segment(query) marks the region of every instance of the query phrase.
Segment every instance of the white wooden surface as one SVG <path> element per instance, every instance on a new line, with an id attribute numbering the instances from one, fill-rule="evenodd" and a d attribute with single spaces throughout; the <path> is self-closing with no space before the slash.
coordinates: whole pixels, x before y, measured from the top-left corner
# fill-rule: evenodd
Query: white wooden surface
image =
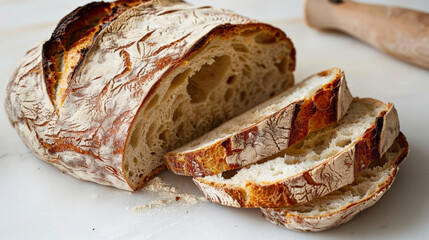
<path id="1" fill-rule="evenodd" d="M 206 202 L 194 205 L 174 204 L 167 207 L 148 211 L 134 212 L 133 207 L 153 201 L 157 197 L 142 190 L 133 194 L 116 189 L 78 180 L 62 173 L 53 167 L 39 160 L 25 147 L 9 124 L 4 111 L 0 111 L 0 239 L 233 239 L 345 239 L 429 239 L 429 142 L 426 137 L 429 132 L 429 71 L 394 59 L 350 37 L 337 33 L 322 33 L 309 28 L 303 22 L 302 9 L 303 1 L 287 0 L 191 0 L 198 5 L 212 5 L 231 9 L 242 14 L 268 22 L 283 29 L 293 41 L 297 50 L 297 68 L 295 76 L 298 81 L 315 72 L 336 66 L 344 69 L 352 92 L 355 96 L 372 97 L 395 103 L 400 115 L 401 128 L 408 138 L 411 146 L 411 153 L 408 159 L 402 166 L 395 184 L 376 205 L 360 214 L 349 223 L 333 230 L 315 234 L 293 232 L 273 225 L 265 221 L 257 209 L 238 209 L 228 208 Z M 0 0 L 0 105 L 4 104 L 5 86 L 17 62 L 29 48 L 48 37 L 59 19 L 75 8 L 87 2 L 83 0 L 64 1 L 44 0 Z M 165 172 L 160 176 L 173 186 L 177 186 L 181 192 L 200 194 L 190 179 Z M 429 1 L 380 0 L 365 2 L 386 3 L 413 8 L 429 12 Z"/>

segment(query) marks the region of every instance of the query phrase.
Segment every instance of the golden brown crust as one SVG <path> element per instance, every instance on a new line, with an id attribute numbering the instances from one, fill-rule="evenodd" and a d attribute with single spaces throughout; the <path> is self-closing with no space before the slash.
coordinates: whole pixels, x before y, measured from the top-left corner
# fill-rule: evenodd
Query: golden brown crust
<path id="1" fill-rule="evenodd" d="M 93 2 L 81 7 L 79 7 L 61 19 L 48 41 L 43 44 L 42 55 L 42 64 L 47 91 L 55 107 L 60 107 L 66 96 L 64 91 L 59 92 L 59 81 L 63 80 L 67 81 L 66 86 L 72 77 L 73 73 L 80 65 L 85 54 L 92 45 L 97 35 L 121 14 L 130 8 L 148 0 L 122 0 L 110 3 L 102 2 Z M 58 99 L 57 93 L 62 95 L 57 103 L 56 99 Z"/>
<path id="2" fill-rule="evenodd" d="M 240 155 L 247 147 L 238 148 L 233 146 L 234 140 L 238 139 L 246 144 L 256 145 L 261 140 L 257 137 L 259 131 L 263 131 L 265 124 L 271 125 L 270 130 L 274 132 L 274 135 L 280 135 L 288 141 L 280 144 L 277 140 L 273 143 L 278 147 L 272 151 L 267 153 L 268 156 L 283 150 L 306 137 L 309 133 L 320 129 L 339 120 L 347 109 L 351 101 L 351 97 L 346 97 L 340 98 L 340 94 L 351 95 L 344 80 L 343 72 L 338 69 L 331 69 L 317 74 L 324 77 L 333 71 L 338 71 L 336 77 L 330 82 L 317 91 L 311 98 L 295 102 L 283 108 L 277 112 L 256 123 L 209 146 L 200 148 L 194 151 L 175 153 L 167 153 L 164 157 L 168 169 L 179 175 L 196 176 L 203 176 L 214 175 L 226 171 L 236 169 L 260 160 L 266 156 L 258 154 L 251 159 L 240 159 L 240 164 L 228 162 L 228 158 L 233 158 Z M 280 119 L 291 118 L 290 125 L 286 124 L 278 124 Z M 289 131 L 284 133 L 285 128 Z M 339 103 L 340 99 L 344 102 Z"/>
<path id="3" fill-rule="evenodd" d="M 386 104 L 386 110 L 380 113 L 375 122 L 364 134 L 360 139 L 350 146 L 324 162 L 300 174 L 281 180 L 264 184 L 259 184 L 248 182 L 245 187 L 238 187 L 206 180 L 202 177 L 195 177 L 194 181 L 197 185 L 204 184 L 204 190 L 200 187 L 203 193 L 208 200 L 215 199 L 212 195 L 222 195 L 226 193 L 232 193 L 228 197 L 238 202 L 238 207 L 249 208 L 261 207 L 266 208 L 272 208 L 291 205 L 311 201 L 312 199 L 320 197 L 353 182 L 355 174 L 366 168 L 371 162 L 379 158 L 384 152 L 380 154 L 384 141 L 392 143 L 399 133 L 399 124 L 395 125 L 398 128 L 394 130 L 397 134 L 393 136 L 393 140 L 380 137 L 386 130 L 380 122 L 398 122 L 397 115 L 387 114 L 392 112 L 396 113 L 392 104 Z M 229 202 L 217 202 L 227 206 Z M 242 195 L 236 195 L 238 191 Z M 226 199 L 227 197 L 220 197 L 219 198 Z M 318 180 L 314 180 L 317 176 Z"/>
<path id="4" fill-rule="evenodd" d="M 398 166 L 406 159 L 409 153 L 409 146 L 406 138 L 403 133 L 400 133 L 395 142 L 399 145 L 400 149 L 395 158 L 392 164 L 389 176 L 378 188 L 375 192 L 366 197 L 342 207 L 341 209 L 320 215 L 310 216 L 305 216 L 293 213 L 280 208 L 261 208 L 264 217 L 269 221 L 274 224 L 292 229 L 292 230 L 307 231 L 323 231 L 335 227 L 352 219 L 356 214 L 369 207 L 379 200 L 386 191 L 390 188 L 394 181 L 399 170 Z"/>

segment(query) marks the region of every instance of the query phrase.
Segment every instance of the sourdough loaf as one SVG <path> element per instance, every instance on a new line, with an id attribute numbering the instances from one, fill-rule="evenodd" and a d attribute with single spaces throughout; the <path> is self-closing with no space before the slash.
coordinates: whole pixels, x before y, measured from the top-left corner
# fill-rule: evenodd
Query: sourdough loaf
<path id="1" fill-rule="evenodd" d="M 409 147 L 405 136 L 401 133 L 382 158 L 371 163 L 368 168 L 357 174 L 353 183 L 339 189 L 325 196 L 313 200 L 309 202 L 292 206 L 280 208 L 262 208 L 261 210 L 266 219 L 272 223 L 281 226 L 294 230 L 305 231 L 322 231 L 332 228 L 349 221 L 360 212 L 376 203 L 392 185 L 399 169 L 398 165 L 405 160 L 409 152 Z"/>
<path id="2" fill-rule="evenodd" d="M 168 0 L 122 0 L 110 3 L 92 3 L 79 8 L 62 19 L 48 41 L 28 51 L 11 78 L 7 88 L 6 109 L 11 123 L 27 146 L 41 159 L 51 163 L 62 171 L 81 179 L 128 190 L 137 190 L 164 166 L 163 156 L 166 152 L 199 136 L 225 121 L 293 85 L 293 72 L 295 65 L 295 51 L 291 42 L 281 30 L 225 10 L 208 7 L 196 7 L 180 1 Z"/>
<path id="3" fill-rule="evenodd" d="M 397 112 L 392 104 L 386 104 L 373 99 L 361 99 L 355 98 L 351 104 L 348 112 L 339 122 L 312 133 L 304 140 L 287 149 L 256 164 L 238 170 L 225 172 L 217 175 L 202 177 L 195 177 L 194 181 L 208 200 L 228 206 L 239 207 L 276 207 L 287 206 L 307 202 L 327 194 L 353 182 L 355 174 L 366 168 L 372 161 L 381 157 L 399 134 L 399 122 Z"/>
<path id="4" fill-rule="evenodd" d="M 352 100 L 351 94 L 347 86 L 343 70 L 334 68 L 311 76 L 293 87 L 236 117 L 230 120 L 199 138 L 171 152 L 167 153 L 164 157 L 167 167 L 176 174 L 195 176 L 212 175 L 251 164 L 281 151 L 305 138 L 309 132 L 317 130 L 339 120 L 346 112 Z"/>

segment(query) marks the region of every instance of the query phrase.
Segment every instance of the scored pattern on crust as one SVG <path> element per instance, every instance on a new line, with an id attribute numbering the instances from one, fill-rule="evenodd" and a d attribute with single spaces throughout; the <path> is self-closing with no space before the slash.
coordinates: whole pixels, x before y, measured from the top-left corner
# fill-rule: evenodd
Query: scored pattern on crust
<path id="1" fill-rule="evenodd" d="M 335 68 L 316 74 L 321 77 L 329 75 L 333 71 L 338 71 L 332 81 L 321 88 L 309 99 L 301 100 L 290 104 L 284 108 L 247 128 L 235 133 L 230 136 L 208 146 L 193 151 L 181 153 L 167 153 L 164 158 L 166 162 L 167 167 L 176 174 L 192 176 L 203 176 L 214 175 L 225 171 L 239 168 L 256 162 L 270 156 L 283 150 L 306 137 L 310 132 L 315 131 L 337 121 L 345 114 L 353 99 L 347 85 L 343 71 Z"/>
<path id="2" fill-rule="evenodd" d="M 147 1 L 127 10 L 99 32 L 91 41 L 90 46 L 68 80 L 66 95 L 60 108 L 56 108 L 50 95 L 52 85 L 46 83 L 43 70 L 42 47 L 39 46 L 27 52 L 9 83 L 7 89 L 6 109 L 11 123 L 27 146 L 41 159 L 49 162 L 63 171 L 78 178 L 133 191 L 125 179 L 122 165 L 128 132 L 139 109 L 154 93 L 164 76 L 181 64 L 190 55 L 205 45 L 213 35 L 224 36 L 246 30 L 265 30 L 273 33 L 282 40 L 291 42 L 281 30 L 238 15 L 230 11 L 208 7 L 197 7 L 181 2 L 171 0 Z M 85 14 L 81 18 L 89 18 Z"/>
<path id="3" fill-rule="evenodd" d="M 346 185 L 343 183 L 353 181 L 354 177 L 354 170 L 353 165 L 355 157 L 355 148 L 349 148 L 335 158 L 331 162 L 322 164 L 322 165 L 310 171 L 298 176 L 278 183 L 289 187 L 290 194 L 293 195 L 296 203 L 307 202 L 313 199 L 327 194 L 340 187 Z"/>
<path id="4" fill-rule="evenodd" d="M 349 221 L 360 212 L 370 207 L 376 203 L 392 185 L 396 177 L 399 167 L 398 167 L 401 162 L 405 160 L 408 155 L 409 151 L 408 143 L 404 135 L 401 133 L 395 141 L 396 141 L 400 148 L 393 161 L 389 175 L 382 184 L 379 184 L 377 189 L 373 193 L 368 196 L 343 206 L 338 210 L 332 212 L 328 212 L 318 215 L 306 216 L 287 211 L 280 208 L 261 208 L 264 217 L 270 222 L 276 225 L 283 226 L 292 230 L 307 231 L 321 231 L 333 228 Z"/>
<path id="5" fill-rule="evenodd" d="M 273 116 L 265 120 L 256 126 L 250 128 L 233 136 L 230 141 L 229 148 L 228 152 L 234 153 L 226 157 L 226 163 L 229 165 L 233 165 L 244 166 L 255 161 L 255 159 L 259 159 L 271 156 L 273 152 L 278 152 L 287 147 L 289 142 L 290 128 L 292 124 L 292 120 L 295 109 L 295 105 L 290 105 L 278 112 Z"/>
<path id="6" fill-rule="evenodd" d="M 52 34 L 51 38 L 43 44 L 42 55 L 42 59 L 43 73 L 49 96 L 56 108 L 60 108 L 67 95 L 67 86 L 74 72 L 79 66 L 86 53 L 93 43 L 93 39 L 108 25 L 124 12 L 130 8 L 148 0 L 129 0 L 125 1 L 118 1 L 109 3 L 103 2 L 94 2 L 78 8 L 69 14 L 61 20 Z"/>
<path id="7" fill-rule="evenodd" d="M 212 194 L 221 195 L 227 194 L 240 203 L 240 207 L 252 208 L 253 207 L 276 207 L 287 206 L 310 201 L 314 199 L 325 195 L 344 186 L 353 182 L 355 174 L 366 168 L 373 161 L 380 158 L 384 154 L 382 146 L 388 145 L 390 147 L 397 135 L 392 134 L 388 135 L 385 134 L 386 126 L 393 126 L 398 129 L 391 129 L 391 132 L 399 134 L 399 124 L 388 123 L 392 121 L 399 122 L 396 110 L 392 104 L 386 104 L 386 110 L 381 112 L 372 126 L 368 128 L 361 138 L 335 156 L 328 159 L 322 163 L 297 175 L 275 182 L 271 182 L 264 184 L 259 184 L 247 182 L 245 186 L 237 186 L 233 184 L 219 183 L 207 180 L 203 177 L 194 177 L 193 179 L 197 186 L 201 184 L 205 184 L 205 192 L 203 191 L 204 196 L 209 200 L 213 200 Z M 224 199 L 229 196 L 223 196 Z M 211 187 L 210 191 L 206 190 Z M 388 136 L 388 138 L 380 136 Z"/>

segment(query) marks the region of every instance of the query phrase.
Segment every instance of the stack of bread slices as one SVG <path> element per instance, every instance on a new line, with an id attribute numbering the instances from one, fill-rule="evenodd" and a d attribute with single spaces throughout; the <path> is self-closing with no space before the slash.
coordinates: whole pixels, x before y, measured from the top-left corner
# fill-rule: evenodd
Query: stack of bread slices
<path id="1" fill-rule="evenodd" d="M 348 221 L 361 211 L 375 203 L 393 183 L 398 170 L 398 165 L 407 157 L 409 149 L 405 136 L 400 132 L 398 115 L 393 103 L 386 104 L 377 100 L 368 98 L 353 98 L 347 86 L 344 72 L 336 67 L 311 76 L 289 89 L 223 124 L 199 138 L 175 150 L 165 154 L 164 158 L 169 169 L 179 175 L 193 176 L 194 181 L 209 201 L 227 206 L 241 208 L 260 208 L 267 220 L 275 224 L 295 230 L 310 231 L 319 231 L 331 228 Z"/>

